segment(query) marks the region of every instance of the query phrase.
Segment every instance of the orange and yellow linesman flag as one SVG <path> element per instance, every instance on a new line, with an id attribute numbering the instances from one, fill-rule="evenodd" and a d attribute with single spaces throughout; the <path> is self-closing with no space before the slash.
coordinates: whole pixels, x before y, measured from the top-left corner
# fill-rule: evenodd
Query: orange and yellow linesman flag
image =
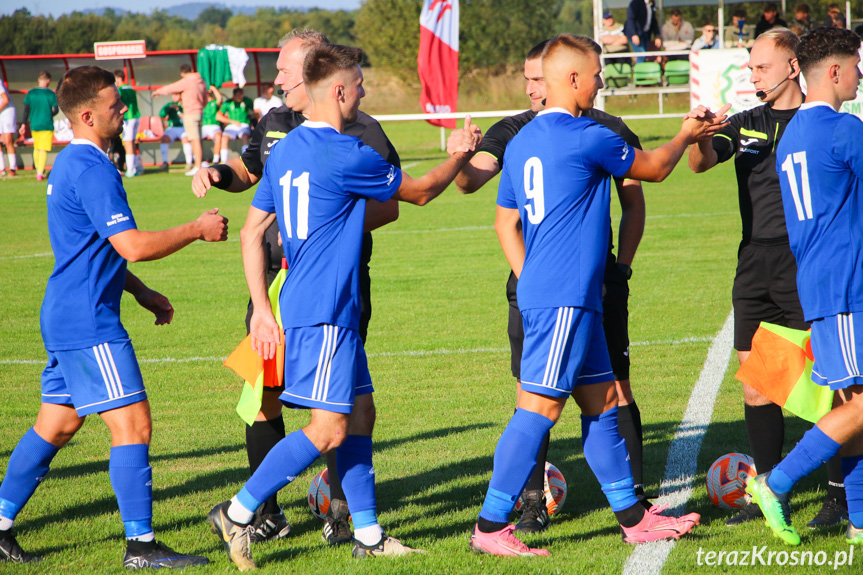
<path id="1" fill-rule="evenodd" d="M 265 361 L 251 346 L 251 336 L 247 335 L 235 350 L 228 356 L 223 365 L 233 370 L 245 380 L 243 390 L 236 409 L 238 414 L 248 425 L 252 425 L 262 405 L 263 387 L 278 387 L 283 384 L 284 372 L 284 343 L 279 344 L 274 358 Z M 279 295 L 286 278 L 287 270 L 286 260 L 282 259 L 282 268 L 270 286 L 268 292 L 273 312 L 278 323 L 281 328 L 282 324 L 279 308 Z"/>
<path id="2" fill-rule="evenodd" d="M 755 389 L 775 403 L 783 407 L 790 412 L 814 424 L 831 409 L 834 392 L 827 387 L 815 384 L 811 379 L 814 358 L 810 344 L 811 332 L 798 330 L 762 322 L 753 338 L 750 356 L 739 369 L 736 374 L 737 379 Z"/>

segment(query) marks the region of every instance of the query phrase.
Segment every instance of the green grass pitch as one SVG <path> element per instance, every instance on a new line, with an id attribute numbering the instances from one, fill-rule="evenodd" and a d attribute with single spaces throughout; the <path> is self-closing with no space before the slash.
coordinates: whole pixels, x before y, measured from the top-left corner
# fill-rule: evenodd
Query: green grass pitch
<path id="1" fill-rule="evenodd" d="M 426 208 L 402 205 L 400 220 L 376 232 L 372 266 L 374 311 L 367 347 L 378 407 L 375 462 L 380 521 L 390 534 L 430 553 L 393 560 L 354 561 L 347 548 L 329 549 L 320 540 L 320 524 L 308 510 L 304 495 L 320 461 L 279 495 L 293 529 L 289 538 L 253 549 L 261 573 L 620 573 L 634 548 L 622 543 L 616 522 L 582 456 L 577 406 L 570 406 L 553 432 L 549 458 L 568 478 L 568 499 L 546 533 L 525 539 L 532 545 L 549 547 L 552 557 L 525 561 L 472 555 L 466 545 L 490 476 L 494 446 L 513 410 L 515 385 L 509 369 L 504 285 L 509 271 L 493 232 L 497 180 L 472 196 L 461 196 L 453 187 Z M 172 174 L 152 173 L 124 182 L 140 228 L 162 229 L 182 223 L 215 206 L 230 219 L 230 240 L 220 244 L 197 243 L 164 260 L 129 266 L 146 283 L 169 297 L 177 311 L 171 326 L 153 327 L 152 317 L 126 296 L 123 317 L 140 359 L 153 411 L 154 526 L 160 539 L 181 551 L 208 555 L 213 563 L 194 572 L 221 573 L 235 570 L 203 522 L 209 507 L 235 494 L 247 476 L 243 424 L 234 411 L 242 383 L 220 363 L 245 335 L 243 321 L 247 299 L 238 239 L 252 193 L 233 195 L 216 190 L 201 201 L 190 193 L 190 182 L 176 168 Z M 728 315 L 740 228 L 733 165 L 723 165 L 706 175 L 691 175 L 684 161 L 664 184 L 645 184 L 648 220 L 631 281 L 630 316 L 633 388 L 644 420 L 646 490 L 656 493 L 665 470 L 667 452 L 711 343 Z M 39 330 L 39 306 L 53 264 L 46 226 L 44 188 L 30 173 L 0 182 L 0 469 L 4 470 L 13 447 L 34 420 L 39 403 L 39 377 L 45 357 Z M 17 529 L 22 547 L 46 558 L 39 566 L 0 566 L 0 573 L 119 573 L 123 548 L 122 526 L 107 474 L 110 436 L 98 417 L 94 417 L 56 458 L 51 472 L 18 519 Z M 690 510 L 703 514 L 702 525 L 675 545 L 661 571 L 672 575 L 704 571 L 777 572 L 781 566 L 713 567 L 698 564 L 698 552 L 745 550 L 766 544 L 770 552 L 784 549 L 762 523 L 730 530 L 723 525 L 728 514 L 710 505 L 703 484 L 705 470 L 718 455 L 748 450 L 742 418 L 742 395 L 733 374 L 737 364 L 732 356 L 700 451 Z M 840 529 L 812 534 L 804 525 L 818 509 L 826 474 L 821 470 L 800 485 L 794 499 L 794 523 L 804 536 L 803 550 L 824 551 L 829 559 L 848 549 Z M 437 128 L 413 122 L 385 124 L 409 174 L 422 174 L 442 159 Z M 631 122 L 646 148 L 656 147 L 675 133 L 677 121 Z M 787 417 L 786 450 L 809 426 L 791 416 Z M 286 412 L 286 426 L 292 430 L 308 422 L 306 413 Z M 820 573 L 832 566 L 793 567 L 793 573 Z M 612 193 L 612 218 L 620 211 Z"/>

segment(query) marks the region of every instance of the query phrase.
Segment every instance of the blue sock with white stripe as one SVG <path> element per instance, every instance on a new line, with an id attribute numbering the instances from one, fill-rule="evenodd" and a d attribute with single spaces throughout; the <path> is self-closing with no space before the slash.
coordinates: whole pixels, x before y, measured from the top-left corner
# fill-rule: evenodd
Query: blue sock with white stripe
<path id="1" fill-rule="evenodd" d="M 639 504 L 634 489 L 634 483 L 631 472 L 625 440 L 620 436 L 618 426 L 618 408 L 615 407 L 597 416 L 581 416 L 583 452 L 588 464 L 598 481 L 613 511 L 618 512 Z"/>
<path id="2" fill-rule="evenodd" d="M 798 481 L 813 472 L 838 453 L 841 446 L 822 431 L 816 424 L 814 427 L 807 431 L 791 452 L 771 471 L 767 481 L 768 485 L 775 493 L 782 494 L 789 492 Z"/>
<path id="3" fill-rule="evenodd" d="M 149 444 L 130 444 L 111 448 L 109 464 L 109 476 L 117 500 L 127 539 L 152 540 L 153 536 L 152 521 L 152 470 L 149 464 Z"/>
<path id="4" fill-rule="evenodd" d="M 543 415 L 518 408 L 499 439 L 495 452 L 493 473 L 479 517 L 493 523 L 508 523 L 515 504 L 536 465 L 536 457 L 545 436 L 555 424 Z"/>
<path id="5" fill-rule="evenodd" d="M 269 497 L 291 482 L 319 457 L 321 453 L 309 439 L 302 430 L 297 430 L 288 435 L 273 447 L 247 482 L 237 497 L 240 503 L 249 510 L 253 511 Z"/>
<path id="6" fill-rule="evenodd" d="M 11 528 L 11 524 L 19 512 L 23 508 L 47 473 L 51 462 L 59 449 L 38 435 L 31 427 L 19 441 L 10 458 L 6 473 L 0 486 L 0 518 L 7 520 L 2 523 L 10 525 L 6 529 Z"/>
<path id="7" fill-rule="evenodd" d="M 841 457 L 844 480 L 846 497 L 850 522 L 857 528 L 863 528 L 863 455 L 848 457 Z"/>
<path id="8" fill-rule="evenodd" d="M 383 531 L 378 522 L 376 511 L 375 476 L 372 461 L 372 440 L 371 436 L 349 435 L 343 444 L 336 449 L 337 470 L 348 504 L 355 532 L 355 538 L 367 545 L 374 545 L 380 541 Z"/>

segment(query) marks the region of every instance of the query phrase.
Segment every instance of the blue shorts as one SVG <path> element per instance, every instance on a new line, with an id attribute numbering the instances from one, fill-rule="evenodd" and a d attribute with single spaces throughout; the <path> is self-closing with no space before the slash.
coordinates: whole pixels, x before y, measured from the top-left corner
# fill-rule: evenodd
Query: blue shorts
<path id="1" fill-rule="evenodd" d="M 42 374 L 41 383 L 42 403 L 74 406 L 79 416 L 107 411 L 142 401 L 147 399 L 142 376 L 130 339 L 122 338 L 85 349 L 48 352 L 48 362 Z"/>
<path id="2" fill-rule="evenodd" d="M 366 354 L 357 330 L 332 325 L 322 324 L 311 327 L 291 328 L 285 329 L 285 364 L 284 375 L 285 389 L 279 399 L 287 406 L 297 408 L 315 408 L 337 413 L 351 414 L 355 396 L 374 392 L 369 372 Z"/>
<path id="3" fill-rule="evenodd" d="M 816 383 L 834 390 L 844 389 L 854 385 L 863 385 L 863 377 L 858 366 L 858 348 L 863 353 L 863 319 L 852 312 L 823 318 L 812 322 L 811 327 L 812 332 L 811 339 L 812 351 L 815 359 L 811 379 Z M 860 326 L 856 325 L 856 319 L 860 319 Z"/>
<path id="4" fill-rule="evenodd" d="M 530 392 L 553 397 L 569 396 L 576 386 L 600 383 L 614 380 L 600 313 L 577 307 L 558 308 L 529 309 L 522 311 L 525 335 L 521 366 L 521 388 Z"/>

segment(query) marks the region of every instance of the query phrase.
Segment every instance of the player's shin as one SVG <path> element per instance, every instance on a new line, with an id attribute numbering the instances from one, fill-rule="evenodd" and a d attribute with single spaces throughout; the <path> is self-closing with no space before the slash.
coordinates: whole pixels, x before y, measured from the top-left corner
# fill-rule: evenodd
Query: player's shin
<path id="1" fill-rule="evenodd" d="M 619 522 L 626 527 L 634 525 L 640 520 L 645 511 L 635 494 L 634 485 L 625 442 L 620 435 L 618 428 L 618 408 L 615 407 L 596 416 L 581 416 L 583 451 L 586 459 Z"/>
<path id="2" fill-rule="evenodd" d="M 19 441 L 10 458 L 6 472 L 0 490 L 0 530 L 6 530 L 10 529 L 18 512 L 25 505 L 47 473 L 52 459 L 60 449 L 39 436 L 34 429 L 30 428 Z"/>
<path id="3" fill-rule="evenodd" d="M 507 525 L 515 502 L 523 489 L 534 467 L 536 458 L 544 437 L 554 425 L 553 421 L 542 415 L 521 408 L 516 411 L 503 433 L 496 447 L 494 458 L 494 470 L 478 521 L 480 531 L 488 533 L 498 531 Z"/>
<path id="4" fill-rule="evenodd" d="M 355 532 L 354 537 L 366 545 L 373 545 L 378 543 L 383 535 L 383 531 L 378 522 L 376 511 L 375 476 L 372 461 L 372 440 L 371 436 L 355 435 L 348 435 L 343 444 L 336 449 L 337 471 L 350 510 Z"/>
<path id="5" fill-rule="evenodd" d="M 152 541 L 154 537 L 152 526 L 152 470 L 149 464 L 149 446 L 145 444 L 133 444 L 112 447 L 109 464 L 109 476 L 117 499 L 127 538 L 143 541 Z"/>
<path id="6" fill-rule="evenodd" d="M 299 475 L 321 455 L 319 451 L 302 430 L 297 430 L 287 436 L 276 445 L 268 454 L 238 495 L 234 498 L 228 511 L 229 518 L 236 523 L 245 524 L 249 523 L 256 508 L 264 501 L 292 481 Z"/>

